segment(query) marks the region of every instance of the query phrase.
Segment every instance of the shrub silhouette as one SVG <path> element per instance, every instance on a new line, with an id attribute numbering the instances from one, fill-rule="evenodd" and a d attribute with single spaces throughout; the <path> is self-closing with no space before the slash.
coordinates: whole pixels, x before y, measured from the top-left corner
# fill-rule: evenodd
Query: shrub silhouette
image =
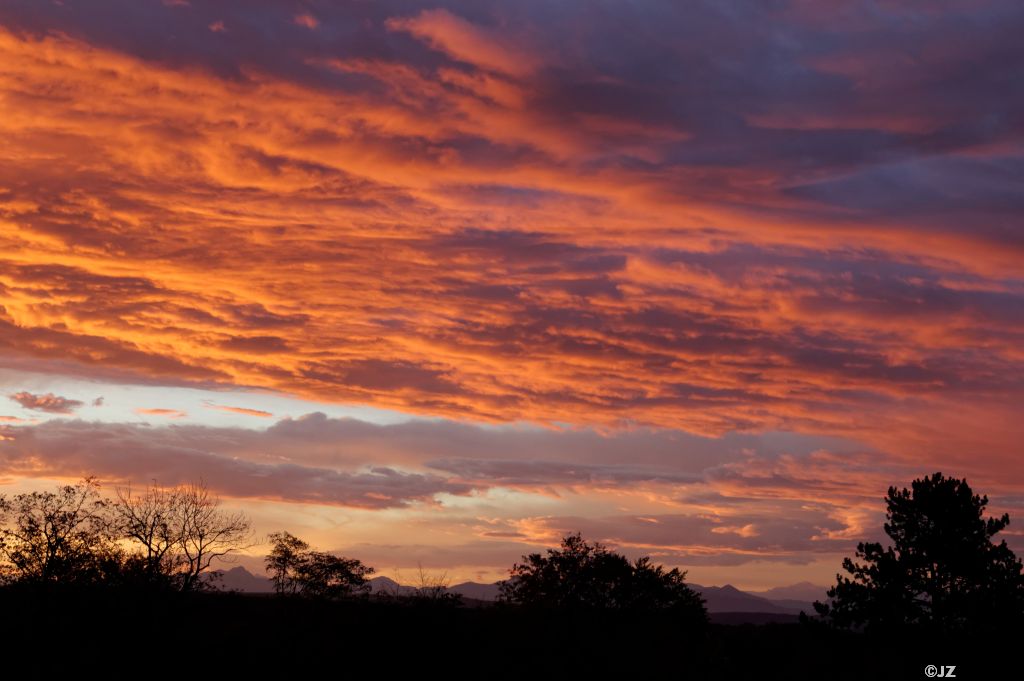
<path id="1" fill-rule="evenodd" d="M 590 545 L 577 533 L 563 538 L 560 549 L 549 549 L 546 556 L 531 554 L 510 569 L 510 578 L 500 583 L 501 601 L 532 606 L 569 609 L 652 610 L 673 610 L 690 615 L 695 621 L 706 622 L 707 614 L 702 597 L 685 583 L 685 573 L 675 568 L 666 572 L 662 566 L 652 566 L 648 557 L 641 558 L 632 563 L 625 557 L 609 550 L 600 543 Z"/>
<path id="2" fill-rule="evenodd" d="M 396 569 L 394 585 L 381 588 L 376 594 L 378 598 L 408 605 L 422 605 L 455 607 L 463 605 L 463 598 L 461 594 L 450 590 L 450 579 L 445 571 L 438 575 L 431 575 L 425 571 L 421 563 L 418 563 L 416 585 L 402 585 L 400 572 Z"/>
<path id="3" fill-rule="evenodd" d="M 858 543 L 856 555 L 864 564 L 845 557 L 843 567 L 853 579 L 837 574 L 837 584 L 828 591 L 831 604 L 816 602 L 814 606 L 819 615 L 836 627 L 884 630 L 913 626 L 951 632 L 1006 626 L 1007 622 L 1024 620 L 1024 579 L 1021 562 L 1003 541 L 993 544 L 992 537 L 1008 525 L 1010 516 L 984 519 L 983 514 L 989 499 L 974 494 L 965 479 L 947 478 L 938 472 L 929 477 L 914 480 L 910 490 L 890 487 L 886 498 L 888 519 L 883 528 L 894 544 L 885 548 L 879 543 Z"/>
<path id="4" fill-rule="evenodd" d="M 311 550 L 307 543 L 287 532 L 278 532 L 269 535 L 273 547 L 265 563 L 274 583 L 276 592 L 280 595 L 298 595 L 316 598 L 339 598 L 365 594 L 370 590 L 366 576 L 374 572 L 374 568 L 363 565 L 359 560 L 339 557 L 329 553 Z"/>

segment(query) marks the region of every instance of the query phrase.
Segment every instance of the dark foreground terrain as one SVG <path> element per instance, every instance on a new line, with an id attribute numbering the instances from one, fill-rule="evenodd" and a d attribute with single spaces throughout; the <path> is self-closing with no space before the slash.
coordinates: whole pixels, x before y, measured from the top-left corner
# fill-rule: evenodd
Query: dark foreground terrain
<path id="1" fill-rule="evenodd" d="M 922 635 L 875 637 L 826 630 L 805 624 L 684 626 L 667 614 L 629 614 L 534 611 L 507 606 L 455 607 L 430 603 L 396 603 L 371 600 L 330 602 L 238 594 L 159 594 L 121 590 L 6 590 L 0 590 L 0 644 L 8 665 L 21 661 L 42 672 L 109 672 L 112 679 L 155 674 L 200 679 L 229 676 L 298 678 L 310 676 L 391 678 L 393 674 L 443 674 L 445 678 L 510 679 L 574 679 L 651 676 L 660 679 L 924 679 L 926 665 L 956 665 L 955 679 L 1003 678 L 1017 652 L 1011 644 L 1021 632 L 942 640 Z"/>

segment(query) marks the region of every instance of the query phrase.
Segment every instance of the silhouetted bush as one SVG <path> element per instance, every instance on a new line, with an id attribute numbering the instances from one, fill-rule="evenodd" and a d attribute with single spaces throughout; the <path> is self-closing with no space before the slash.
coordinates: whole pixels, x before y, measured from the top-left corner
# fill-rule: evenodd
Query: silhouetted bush
<path id="1" fill-rule="evenodd" d="M 668 610 L 694 623 L 703 623 L 708 620 L 703 598 L 685 583 L 685 573 L 675 568 L 666 572 L 662 566 L 652 566 L 648 557 L 641 558 L 632 563 L 625 557 L 609 550 L 598 542 L 590 546 L 578 533 L 563 538 L 560 549 L 549 549 L 546 556 L 537 553 L 526 556 L 510 570 L 510 578 L 500 583 L 502 601 L 547 608 L 635 610 L 649 611 Z"/>
<path id="2" fill-rule="evenodd" d="M 432 607 L 458 607 L 464 604 L 462 595 L 450 590 L 450 580 L 444 571 L 439 575 L 429 575 L 420 563 L 415 585 L 406 585 L 398 583 L 398 575 L 393 586 L 388 586 L 379 590 L 375 595 L 380 599 L 408 605 Z"/>

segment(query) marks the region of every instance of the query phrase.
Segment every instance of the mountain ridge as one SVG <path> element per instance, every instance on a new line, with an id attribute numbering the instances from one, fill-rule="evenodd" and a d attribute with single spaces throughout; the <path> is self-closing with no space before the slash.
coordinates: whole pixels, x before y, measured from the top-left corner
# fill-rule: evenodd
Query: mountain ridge
<path id="1" fill-rule="evenodd" d="M 730 584 L 719 586 L 706 586 L 692 583 L 688 585 L 704 597 L 709 613 L 719 614 L 797 615 L 802 611 L 813 613 L 812 600 L 824 600 L 826 588 L 806 582 L 757 592 L 741 590 Z M 225 590 L 249 593 L 273 593 L 273 582 L 267 577 L 254 574 L 242 566 L 238 566 L 220 572 L 219 585 Z M 450 585 L 447 589 L 468 599 L 487 602 L 496 600 L 500 592 L 498 583 L 483 583 L 469 581 Z M 388 593 L 402 595 L 412 595 L 417 591 L 415 586 L 401 584 L 387 576 L 379 575 L 368 580 L 372 594 Z"/>

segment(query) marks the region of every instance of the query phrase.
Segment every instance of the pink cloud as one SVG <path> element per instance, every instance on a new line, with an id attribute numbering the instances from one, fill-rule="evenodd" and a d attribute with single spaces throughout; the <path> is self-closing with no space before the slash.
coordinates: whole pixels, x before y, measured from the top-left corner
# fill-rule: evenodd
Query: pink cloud
<path id="1" fill-rule="evenodd" d="M 39 395 L 23 391 L 7 396 L 11 399 L 19 403 L 23 408 L 56 414 L 69 415 L 84 404 L 80 401 L 66 398 L 50 393 Z"/>
<path id="2" fill-rule="evenodd" d="M 319 22 L 311 13 L 298 14 L 294 19 L 295 24 L 312 30 L 317 28 L 319 26 Z"/>
<path id="3" fill-rule="evenodd" d="M 518 45 L 500 31 L 481 27 L 443 9 L 423 11 L 414 17 L 396 18 L 389 19 L 386 24 L 389 30 L 406 32 L 454 58 L 487 69 L 516 76 L 526 75 L 538 67 L 541 62 L 537 55 Z"/>

